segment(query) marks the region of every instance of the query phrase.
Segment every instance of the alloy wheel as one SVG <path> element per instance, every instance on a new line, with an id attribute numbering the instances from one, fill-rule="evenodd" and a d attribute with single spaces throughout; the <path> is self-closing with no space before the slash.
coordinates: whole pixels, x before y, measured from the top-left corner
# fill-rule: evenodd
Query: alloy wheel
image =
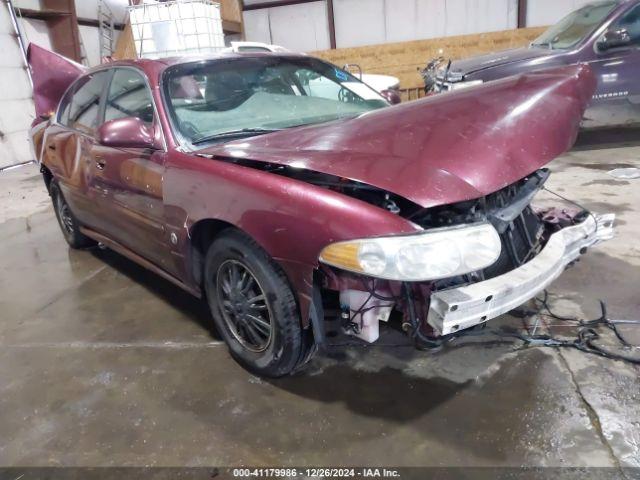
<path id="1" fill-rule="evenodd" d="M 74 231 L 73 217 L 69 208 L 65 201 L 59 196 L 57 200 L 58 208 L 58 212 L 60 220 L 61 225 L 67 234 L 72 235 Z"/>
<path id="2" fill-rule="evenodd" d="M 216 291 L 222 315 L 229 330 L 243 347 L 253 352 L 261 352 L 266 350 L 270 344 L 273 336 L 273 328 L 272 313 L 267 301 L 263 288 L 249 268 L 239 261 L 235 260 L 227 260 L 219 266 L 216 276 Z"/>

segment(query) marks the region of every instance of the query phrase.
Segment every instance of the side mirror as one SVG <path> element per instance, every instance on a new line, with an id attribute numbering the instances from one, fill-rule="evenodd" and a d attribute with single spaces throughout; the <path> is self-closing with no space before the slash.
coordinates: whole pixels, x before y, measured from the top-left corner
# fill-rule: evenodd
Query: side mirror
<path id="1" fill-rule="evenodd" d="M 98 130 L 98 140 L 102 145 L 119 148 L 148 148 L 152 149 L 156 148 L 156 142 L 153 130 L 139 118 L 135 117 L 126 117 L 108 121 L 101 125 Z"/>
<path id="2" fill-rule="evenodd" d="M 391 89 L 387 89 L 380 92 L 383 97 L 392 105 L 395 105 L 401 103 L 401 97 L 398 91 Z"/>
<path id="3" fill-rule="evenodd" d="M 617 30 L 610 30 L 604 33 L 597 43 L 597 47 L 599 51 L 605 51 L 616 48 L 627 46 L 631 44 L 631 37 L 626 29 L 621 29 Z"/>

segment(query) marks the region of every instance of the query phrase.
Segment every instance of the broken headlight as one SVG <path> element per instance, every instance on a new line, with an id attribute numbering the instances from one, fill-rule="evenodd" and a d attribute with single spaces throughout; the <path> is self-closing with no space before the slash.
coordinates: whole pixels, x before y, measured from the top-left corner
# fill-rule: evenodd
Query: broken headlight
<path id="1" fill-rule="evenodd" d="M 489 222 L 458 227 L 431 230 L 409 235 L 363 239 L 334 243 L 323 249 L 320 255 L 320 262 L 349 271 L 378 278 L 401 281 L 426 281 L 452 277 L 484 269 L 496 261 L 501 253 L 501 238 Z"/>

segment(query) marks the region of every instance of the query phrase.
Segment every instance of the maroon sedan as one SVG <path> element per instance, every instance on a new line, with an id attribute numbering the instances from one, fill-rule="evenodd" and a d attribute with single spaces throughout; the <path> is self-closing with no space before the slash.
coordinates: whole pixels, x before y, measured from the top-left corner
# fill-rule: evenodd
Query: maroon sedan
<path id="1" fill-rule="evenodd" d="M 430 346 L 515 308 L 541 291 L 587 248 L 612 235 L 613 217 L 578 211 L 572 213 L 535 209 L 530 203 L 550 174 L 544 165 L 571 147 L 596 82 L 587 67 L 578 66 L 508 78 L 470 90 L 391 107 L 380 95 L 348 73 L 326 62 L 303 55 L 252 53 L 193 59 L 145 60 L 113 63 L 88 70 L 32 45 L 30 55 L 38 117 L 31 137 L 65 240 L 75 249 L 100 243 L 124 255 L 198 297 L 207 298 L 216 325 L 234 357 L 245 366 L 268 377 L 287 374 L 302 366 L 325 341 L 325 317 L 340 320 L 346 332 L 371 343 L 378 338 L 378 323 L 393 318 L 419 345 Z"/>

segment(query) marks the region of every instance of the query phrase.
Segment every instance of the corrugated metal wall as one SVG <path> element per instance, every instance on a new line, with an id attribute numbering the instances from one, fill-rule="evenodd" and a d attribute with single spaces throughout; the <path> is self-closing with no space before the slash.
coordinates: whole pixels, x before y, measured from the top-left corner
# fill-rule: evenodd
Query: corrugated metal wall
<path id="1" fill-rule="evenodd" d="M 28 130 L 35 115 L 31 89 L 11 20 L 6 2 L 0 2 L 0 133 L 0 168 L 32 160 L 31 154 L 27 138 Z"/>
<path id="2" fill-rule="evenodd" d="M 337 48 L 343 48 L 391 43 L 506 30 L 517 28 L 517 0 L 333 0 Z M 312 3 L 257 9 L 244 12 L 246 40 L 278 44 L 297 51 L 315 51 L 329 48 L 329 34 L 325 0 L 320 0 Z M 568 13 L 592 0 L 528 0 L 527 26 L 533 27 L 553 24 Z M 265 0 L 244 0 L 245 7 L 265 3 Z"/>
<path id="3" fill-rule="evenodd" d="M 244 24 L 246 40 L 281 45 L 294 51 L 312 51 L 330 49 L 329 32 L 327 21 L 327 8 L 325 0 L 315 2 L 249 11 L 244 12 Z M 244 4 L 251 4 L 246 0 Z"/>
<path id="4" fill-rule="evenodd" d="M 44 21 L 24 18 L 21 18 L 19 22 L 22 28 L 23 33 L 26 43 L 33 42 L 47 49 L 51 49 L 51 41 Z M 94 66 L 100 64 L 99 29 L 95 26 L 79 25 L 79 32 L 84 49 L 86 57 L 90 66 Z M 98 15 L 98 0 L 75 0 L 77 17 L 82 18 L 96 20 Z M 127 19 L 126 8 L 128 4 L 128 0 L 105 0 L 113 12 L 115 23 L 123 23 Z M 13 0 L 14 6 L 21 8 L 37 10 L 42 9 L 39 0 Z M 120 32 L 115 32 L 116 39 Z"/>
<path id="5" fill-rule="evenodd" d="M 2 1 L 0 6 L 0 168 L 33 160 L 28 141 L 28 132 L 35 115 L 31 89 L 11 22 L 7 5 Z M 18 19 L 26 43 L 33 42 L 45 48 L 51 49 L 51 42 L 45 22 L 41 20 L 27 19 Z M 100 63 L 98 29 L 91 26 L 80 26 L 80 33 L 90 66 Z M 93 19 L 97 18 L 97 10 L 98 0 L 76 0 L 77 16 Z M 121 22 L 124 18 L 127 0 L 108 0 L 117 22 Z M 14 0 L 15 7 L 34 9 L 41 9 L 39 0 Z"/>
<path id="6" fill-rule="evenodd" d="M 337 47 L 339 48 L 407 41 L 511 29 L 517 27 L 517 0 L 334 0 L 334 5 Z"/>

